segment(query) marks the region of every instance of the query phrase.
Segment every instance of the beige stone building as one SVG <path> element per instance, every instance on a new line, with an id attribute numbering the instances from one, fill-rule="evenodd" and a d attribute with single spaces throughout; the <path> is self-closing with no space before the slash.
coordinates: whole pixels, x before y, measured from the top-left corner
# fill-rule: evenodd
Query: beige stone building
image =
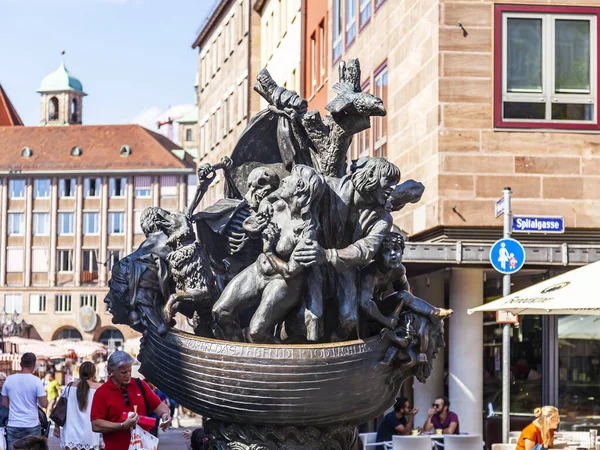
<path id="1" fill-rule="evenodd" d="M 253 8 L 260 16 L 260 28 L 261 42 L 260 56 L 261 66 L 266 68 L 279 85 L 295 91 L 303 96 L 302 88 L 303 84 L 301 60 L 303 40 L 302 13 L 302 0 L 255 0 Z M 267 103 L 263 98 L 262 102 L 265 107 Z"/>
<path id="2" fill-rule="evenodd" d="M 417 382 L 409 390 L 421 412 L 415 421 L 420 425 L 433 397 L 446 393 L 459 417 L 462 431 L 486 433 L 494 420 L 483 420 L 485 409 L 500 410 L 501 331 L 494 315 L 466 315 L 466 310 L 502 295 L 501 276 L 491 268 L 488 257 L 491 243 L 502 237 L 502 218 L 495 218 L 494 205 L 507 185 L 513 189 L 513 214 L 564 217 L 566 228 L 564 234 L 512 234 L 525 245 L 527 257 L 524 268 L 512 277 L 512 290 L 524 288 L 557 273 L 600 258 L 598 251 L 600 224 L 600 143 L 598 113 L 598 3 L 584 0 L 558 1 L 329 0 L 330 83 L 335 81 L 339 60 L 360 57 L 364 89 L 383 98 L 389 115 L 372 121 L 372 128 L 354 139 L 352 155 L 384 155 L 400 167 L 403 179 L 413 178 L 426 184 L 422 202 L 409 206 L 395 216 L 395 224 L 411 237 L 405 256 L 412 274 L 422 273 L 411 282 L 415 293 L 437 305 L 451 307 L 456 311 L 448 323 L 448 350 L 436 360 L 434 374 L 425 387 Z M 554 404 L 568 415 L 564 429 L 577 426 L 598 407 L 591 392 L 599 381 L 593 357 L 598 350 L 592 341 L 569 340 L 563 316 L 522 316 L 511 340 L 512 413 L 529 413 L 540 404 Z"/>
<path id="3" fill-rule="evenodd" d="M 198 163 L 216 163 L 224 156 L 229 156 L 249 120 L 260 108 L 259 96 L 254 94 L 252 90 L 255 78 L 260 69 L 260 17 L 251 7 L 251 0 L 221 0 L 205 23 L 193 45 L 199 52 L 198 119 L 199 140 Z M 219 174 L 212 184 L 201 206 L 212 204 L 223 195 L 223 180 Z"/>
<path id="4" fill-rule="evenodd" d="M 61 338 L 97 340 L 118 348 L 125 339 L 139 335 L 126 326 L 114 325 L 103 301 L 107 292 L 111 268 L 119 259 L 133 251 L 145 238 L 139 226 L 139 217 L 144 208 L 155 205 L 173 211 L 181 210 L 187 203 L 187 177 L 194 177 L 194 162 L 183 150 L 163 136 L 137 125 L 80 126 L 81 103 L 77 104 L 78 118 L 71 117 L 59 126 L 0 126 L 0 303 L 2 307 L 2 320 L 13 318 L 26 324 L 23 336 L 48 340 Z M 43 118 L 62 121 L 67 107 L 62 103 L 68 101 L 70 107 L 77 96 L 72 94 L 73 85 L 81 92 L 81 83 L 65 72 L 64 85 L 55 84 L 51 93 L 42 92 L 42 109 L 56 100 L 57 108 L 43 111 Z"/>

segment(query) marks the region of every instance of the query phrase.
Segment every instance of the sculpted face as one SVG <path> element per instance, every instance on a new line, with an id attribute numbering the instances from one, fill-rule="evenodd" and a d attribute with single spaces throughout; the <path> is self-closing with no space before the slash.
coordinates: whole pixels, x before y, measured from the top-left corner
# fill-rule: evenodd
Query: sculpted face
<path id="1" fill-rule="evenodd" d="M 379 186 L 377 186 L 372 194 L 373 197 L 379 205 L 385 205 L 388 199 L 394 190 L 398 181 L 395 179 L 385 177 L 380 179 Z"/>
<path id="2" fill-rule="evenodd" d="M 252 210 L 257 210 L 260 203 L 264 198 L 276 190 L 279 186 L 279 177 L 271 168 L 262 167 L 253 170 L 249 175 L 247 182 L 248 190 L 244 198 Z"/>
<path id="3" fill-rule="evenodd" d="M 399 268 L 402 263 L 403 251 L 401 248 L 384 248 L 381 253 L 381 258 L 383 262 L 384 266 L 390 269 L 395 269 Z"/>

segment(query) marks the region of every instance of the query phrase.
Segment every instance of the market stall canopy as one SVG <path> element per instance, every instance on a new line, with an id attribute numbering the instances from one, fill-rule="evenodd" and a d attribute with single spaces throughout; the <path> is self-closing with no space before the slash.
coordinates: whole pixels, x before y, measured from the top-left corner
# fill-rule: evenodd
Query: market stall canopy
<path id="1" fill-rule="evenodd" d="M 19 354 L 30 352 L 35 354 L 38 359 L 77 358 L 89 358 L 98 354 L 107 355 L 107 347 L 99 342 L 89 341 L 74 341 L 65 339 L 52 341 L 45 341 L 15 337 L 10 337 L 5 339 L 17 345 Z"/>
<path id="2" fill-rule="evenodd" d="M 600 262 L 595 262 L 534 285 L 505 297 L 469 310 L 468 313 L 491 311 L 506 311 L 514 314 L 527 315 L 553 314 L 557 315 L 566 314 L 600 315 L 600 296 L 598 290 L 598 281 L 600 277 Z"/>

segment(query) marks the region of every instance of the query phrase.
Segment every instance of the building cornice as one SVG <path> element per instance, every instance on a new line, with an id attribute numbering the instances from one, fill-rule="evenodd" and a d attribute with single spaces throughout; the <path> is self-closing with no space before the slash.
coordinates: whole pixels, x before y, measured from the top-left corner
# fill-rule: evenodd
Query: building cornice
<path id="1" fill-rule="evenodd" d="M 0 169 L 0 175 L 43 175 L 66 174 L 75 174 L 79 175 L 92 174 L 126 174 L 130 173 L 137 174 L 159 174 L 163 175 L 168 174 L 194 173 L 195 172 L 194 168 L 172 168 L 168 169 L 160 168 L 154 169 L 117 169 L 95 170 L 76 169 L 72 170 L 19 170 L 21 169 L 12 170 Z"/>
<path id="2" fill-rule="evenodd" d="M 210 15 L 206 22 L 202 27 L 196 39 L 192 45 L 193 49 L 200 46 L 203 42 L 210 34 L 215 26 L 219 23 L 219 19 L 223 16 L 227 6 L 228 6 L 236 0 L 221 0 Z"/>

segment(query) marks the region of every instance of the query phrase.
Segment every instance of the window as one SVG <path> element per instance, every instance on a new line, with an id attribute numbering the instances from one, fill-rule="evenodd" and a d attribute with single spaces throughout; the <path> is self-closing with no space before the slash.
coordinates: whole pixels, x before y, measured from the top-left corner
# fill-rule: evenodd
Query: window
<path id="1" fill-rule="evenodd" d="M 22 313 L 21 294 L 6 294 L 5 297 L 4 311 L 8 314 L 13 314 L 17 313 L 18 314 Z"/>
<path id="2" fill-rule="evenodd" d="M 24 257 L 23 259 L 24 253 L 23 248 L 7 248 L 7 272 L 14 273 L 23 272 L 24 268 Z"/>
<path id="3" fill-rule="evenodd" d="M 337 60 L 341 57 L 342 49 L 342 38 L 343 20 L 341 8 L 341 4 L 342 0 L 333 0 L 333 63 L 337 62 Z"/>
<path id="4" fill-rule="evenodd" d="M 96 311 L 97 305 L 97 296 L 94 294 L 84 294 L 80 295 L 80 307 L 88 306 L 92 307 L 93 310 Z"/>
<path id="5" fill-rule="evenodd" d="M 100 178 L 84 178 L 84 198 L 93 197 L 100 197 Z"/>
<path id="6" fill-rule="evenodd" d="M 351 159 L 357 159 L 364 156 L 370 156 L 371 140 L 371 128 L 367 128 L 356 135 L 353 140 L 352 147 L 352 152 Z M 369 85 L 369 80 L 361 86 L 361 90 L 368 93 L 370 92 Z"/>
<path id="7" fill-rule="evenodd" d="M 177 197 L 177 176 L 160 176 L 160 197 Z"/>
<path id="8" fill-rule="evenodd" d="M 378 116 L 373 118 L 374 126 L 374 147 L 373 156 L 385 158 L 387 154 L 387 115 L 385 116 Z M 384 104 L 387 105 L 388 79 L 387 66 L 385 62 L 375 73 L 374 82 L 375 80 L 375 90 L 374 95 L 382 99 Z"/>
<path id="9" fill-rule="evenodd" d="M 201 124 L 199 137 L 200 137 L 199 141 L 200 155 L 199 154 L 201 160 L 207 153 L 206 142 L 206 137 L 207 125 L 206 123 L 202 125 Z"/>
<path id="10" fill-rule="evenodd" d="M 386 1 L 384 0 L 375 0 L 375 11 L 377 11 L 380 6 Z"/>
<path id="11" fill-rule="evenodd" d="M 350 45 L 354 41 L 356 34 L 356 0 L 346 0 L 345 10 L 346 14 L 346 24 L 345 35 L 346 47 Z"/>
<path id="12" fill-rule="evenodd" d="M 242 121 L 246 116 L 246 99 L 247 79 L 245 78 L 239 81 L 237 88 L 237 119 L 238 123 Z"/>
<path id="13" fill-rule="evenodd" d="M 9 182 L 9 199 L 21 199 L 25 197 L 25 179 L 10 179 Z"/>
<path id="14" fill-rule="evenodd" d="M 228 126 L 227 131 L 230 132 L 233 130 L 234 119 L 235 115 L 235 102 L 234 89 L 232 88 L 229 95 L 229 99 L 228 106 L 229 104 L 228 113 Z"/>
<path id="15" fill-rule="evenodd" d="M 126 194 L 126 178 L 122 177 L 112 178 L 109 181 L 109 187 L 110 197 L 124 197 Z"/>
<path id="16" fill-rule="evenodd" d="M 61 313 L 68 312 L 72 312 L 71 295 L 69 294 L 57 294 L 55 297 L 55 312 Z"/>
<path id="17" fill-rule="evenodd" d="M 369 21 L 371 16 L 371 0 L 360 0 L 360 9 L 359 14 L 360 26 L 361 30 Z"/>
<path id="18" fill-rule="evenodd" d="M 108 232 L 110 235 L 119 234 L 123 234 L 125 231 L 125 212 L 108 212 Z"/>
<path id="19" fill-rule="evenodd" d="M 29 313 L 41 313 L 46 312 L 46 308 L 47 302 L 45 294 L 30 294 L 29 301 L 30 299 L 29 306 Z"/>
<path id="20" fill-rule="evenodd" d="M 32 272 L 39 273 L 48 273 L 48 247 L 43 247 L 41 248 L 32 248 Z"/>
<path id="21" fill-rule="evenodd" d="M 59 249 L 57 252 L 57 270 L 60 272 L 73 272 L 73 250 L 69 249 Z"/>
<path id="22" fill-rule="evenodd" d="M 71 106 L 71 122 L 76 123 L 78 122 L 77 105 L 77 101 L 76 99 L 72 99 Z"/>
<path id="23" fill-rule="evenodd" d="M 192 129 L 188 128 L 185 133 L 185 139 L 188 143 L 189 142 L 193 140 L 192 135 Z"/>
<path id="24" fill-rule="evenodd" d="M 59 103 L 57 98 L 56 97 L 52 97 L 49 102 L 48 107 L 48 120 L 51 121 L 58 120 L 59 116 Z"/>
<path id="25" fill-rule="evenodd" d="M 224 138 L 226 136 L 229 129 L 229 112 L 230 110 L 229 105 L 229 101 L 230 101 L 229 97 L 226 97 L 223 101 L 223 134 Z"/>
<path id="26" fill-rule="evenodd" d="M 600 129 L 597 110 L 597 65 L 598 57 L 597 34 L 597 9 L 584 8 L 516 6 L 498 5 L 496 9 L 497 24 L 496 29 L 496 62 L 501 71 L 495 78 L 496 85 L 495 122 L 496 127 L 587 129 Z"/>
<path id="27" fill-rule="evenodd" d="M 82 272 L 98 272 L 97 257 L 97 249 L 84 249 L 82 252 Z"/>
<path id="28" fill-rule="evenodd" d="M 321 83 L 323 85 L 326 74 L 326 48 L 327 48 L 326 44 L 325 25 L 323 20 L 319 25 L 320 53 L 320 69 Z"/>
<path id="29" fill-rule="evenodd" d="M 152 181 L 150 176 L 136 176 L 134 179 L 134 194 L 136 198 L 149 198 L 151 195 L 151 187 Z"/>
<path id="30" fill-rule="evenodd" d="M 24 213 L 8 213 L 8 235 L 24 235 Z"/>
<path id="31" fill-rule="evenodd" d="M 49 235 L 49 213 L 33 213 L 33 236 L 42 236 Z"/>
<path id="32" fill-rule="evenodd" d="M 116 265 L 121 258 L 122 250 L 110 250 L 109 248 L 107 256 L 107 267 L 109 272 L 111 272 L 113 267 Z"/>
<path id="33" fill-rule="evenodd" d="M 83 212 L 83 231 L 84 235 L 93 235 L 99 233 L 99 212 Z"/>
<path id="34" fill-rule="evenodd" d="M 70 235 L 74 233 L 74 213 L 70 212 L 58 212 L 58 235 Z"/>
<path id="35" fill-rule="evenodd" d="M 317 63 L 318 59 L 317 54 L 317 50 L 316 33 L 311 34 L 311 92 L 314 93 L 316 89 L 317 83 Z"/>
<path id="36" fill-rule="evenodd" d="M 49 198 L 50 194 L 50 185 L 51 179 L 34 179 L 34 198 Z"/>
<path id="37" fill-rule="evenodd" d="M 75 197 L 75 179 L 72 178 L 68 179 L 59 179 L 59 194 L 60 198 L 71 197 Z"/>

